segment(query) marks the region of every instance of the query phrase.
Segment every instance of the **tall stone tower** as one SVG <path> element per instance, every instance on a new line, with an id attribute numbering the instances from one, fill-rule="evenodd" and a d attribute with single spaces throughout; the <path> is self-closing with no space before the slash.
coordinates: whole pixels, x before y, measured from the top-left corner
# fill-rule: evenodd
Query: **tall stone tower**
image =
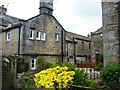
<path id="1" fill-rule="evenodd" d="M 120 7 L 119 6 L 120 2 L 119 2 L 120 0 L 102 0 L 102 11 L 103 27 L 103 45 L 104 61 L 104 66 L 110 63 L 112 63 L 116 64 L 120 63 L 120 10 L 119 12 Z"/>
<path id="2" fill-rule="evenodd" d="M 39 10 L 40 8 L 40 14 L 43 14 L 44 13 L 52 15 L 53 11 L 53 0 L 40 0 L 40 5 Z"/>

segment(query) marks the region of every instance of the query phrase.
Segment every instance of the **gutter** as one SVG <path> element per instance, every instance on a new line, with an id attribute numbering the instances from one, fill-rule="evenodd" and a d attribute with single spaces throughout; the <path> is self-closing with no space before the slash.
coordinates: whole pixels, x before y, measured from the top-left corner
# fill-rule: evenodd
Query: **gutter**
<path id="1" fill-rule="evenodd" d="M 75 43 L 76 45 L 75 41 L 75 37 L 73 37 L 74 47 L 74 62 L 76 65 L 76 46 Z"/>
<path id="2" fill-rule="evenodd" d="M 63 30 L 61 30 L 61 56 L 62 62 L 63 64 L 63 59 L 64 55 L 63 50 Z"/>
<path id="3" fill-rule="evenodd" d="M 20 37 L 21 27 L 20 25 L 19 30 L 18 35 L 19 33 L 18 42 L 18 56 L 20 53 Z"/>

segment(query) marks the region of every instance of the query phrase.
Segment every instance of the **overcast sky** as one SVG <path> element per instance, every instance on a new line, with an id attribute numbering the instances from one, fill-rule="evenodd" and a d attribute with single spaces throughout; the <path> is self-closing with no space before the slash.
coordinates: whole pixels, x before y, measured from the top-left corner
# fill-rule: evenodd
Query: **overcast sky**
<path id="1" fill-rule="evenodd" d="M 67 31 L 73 32 L 78 34 L 87 36 L 89 34 L 87 33 L 93 32 L 100 28 L 102 25 L 102 21 L 101 4 L 101 0 L 54 0 L 54 10 L 53 14 L 56 18 Z M 7 14 L 13 16 L 23 19 L 27 19 L 37 15 L 39 14 L 39 1 L 41 0 L 0 0 L 0 5 L 4 4 L 8 9 L 8 10 Z"/>

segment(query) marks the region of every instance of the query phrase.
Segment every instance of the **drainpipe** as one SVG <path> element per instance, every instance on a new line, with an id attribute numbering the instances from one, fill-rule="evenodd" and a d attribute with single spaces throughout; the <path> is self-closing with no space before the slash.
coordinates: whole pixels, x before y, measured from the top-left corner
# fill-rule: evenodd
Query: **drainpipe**
<path id="1" fill-rule="evenodd" d="M 61 30 L 61 52 L 62 64 L 63 62 L 63 30 Z"/>
<path id="2" fill-rule="evenodd" d="M 67 64 L 69 62 L 68 51 L 68 41 L 67 44 Z"/>
<path id="3" fill-rule="evenodd" d="M 118 36 L 119 44 L 118 55 L 119 55 L 118 58 L 118 64 L 120 64 L 120 0 L 118 3 Z"/>
<path id="4" fill-rule="evenodd" d="M 76 65 L 76 47 L 75 42 L 75 38 L 73 36 L 73 40 L 74 48 L 74 62 Z"/>
<path id="5" fill-rule="evenodd" d="M 21 26 L 19 26 L 19 30 L 18 34 L 19 32 L 18 43 L 18 56 L 20 53 L 20 38 Z"/>

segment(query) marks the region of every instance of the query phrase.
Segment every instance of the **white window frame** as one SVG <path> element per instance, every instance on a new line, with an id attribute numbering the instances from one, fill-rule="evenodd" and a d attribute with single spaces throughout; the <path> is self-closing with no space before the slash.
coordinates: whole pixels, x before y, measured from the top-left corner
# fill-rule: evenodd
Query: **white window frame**
<path id="1" fill-rule="evenodd" d="M 31 66 L 31 70 L 35 70 L 36 68 L 36 59 L 32 58 L 31 58 L 31 63 L 30 61 Z M 34 62 L 32 62 L 33 61 L 34 59 Z"/>
<path id="2" fill-rule="evenodd" d="M 41 32 L 36 32 L 36 40 L 40 40 L 40 33 Z M 38 33 L 38 37 L 37 38 L 37 33 Z"/>
<path id="3" fill-rule="evenodd" d="M 34 37 L 34 30 L 30 30 L 30 39 L 33 39 Z M 32 36 L 31 37 L 31 35 L 32 35 Z"/>
<path id="4" fill-rule="evenodd" d="M 45 41 L 46 39 L 46 33 L 44 32 L 40 32 L 40 36 L 42 41 Z"/>
<path id="5" fill-rule="evenodd" d="M 6 33 L 6 40 L 9 41 L 10 41 L 11 35 L 10 31 Z"/>
<path id="6" fill-rule="evenodd" d="M 59 41 L 59 33 L 55 33 L 55 41 Z"/>

